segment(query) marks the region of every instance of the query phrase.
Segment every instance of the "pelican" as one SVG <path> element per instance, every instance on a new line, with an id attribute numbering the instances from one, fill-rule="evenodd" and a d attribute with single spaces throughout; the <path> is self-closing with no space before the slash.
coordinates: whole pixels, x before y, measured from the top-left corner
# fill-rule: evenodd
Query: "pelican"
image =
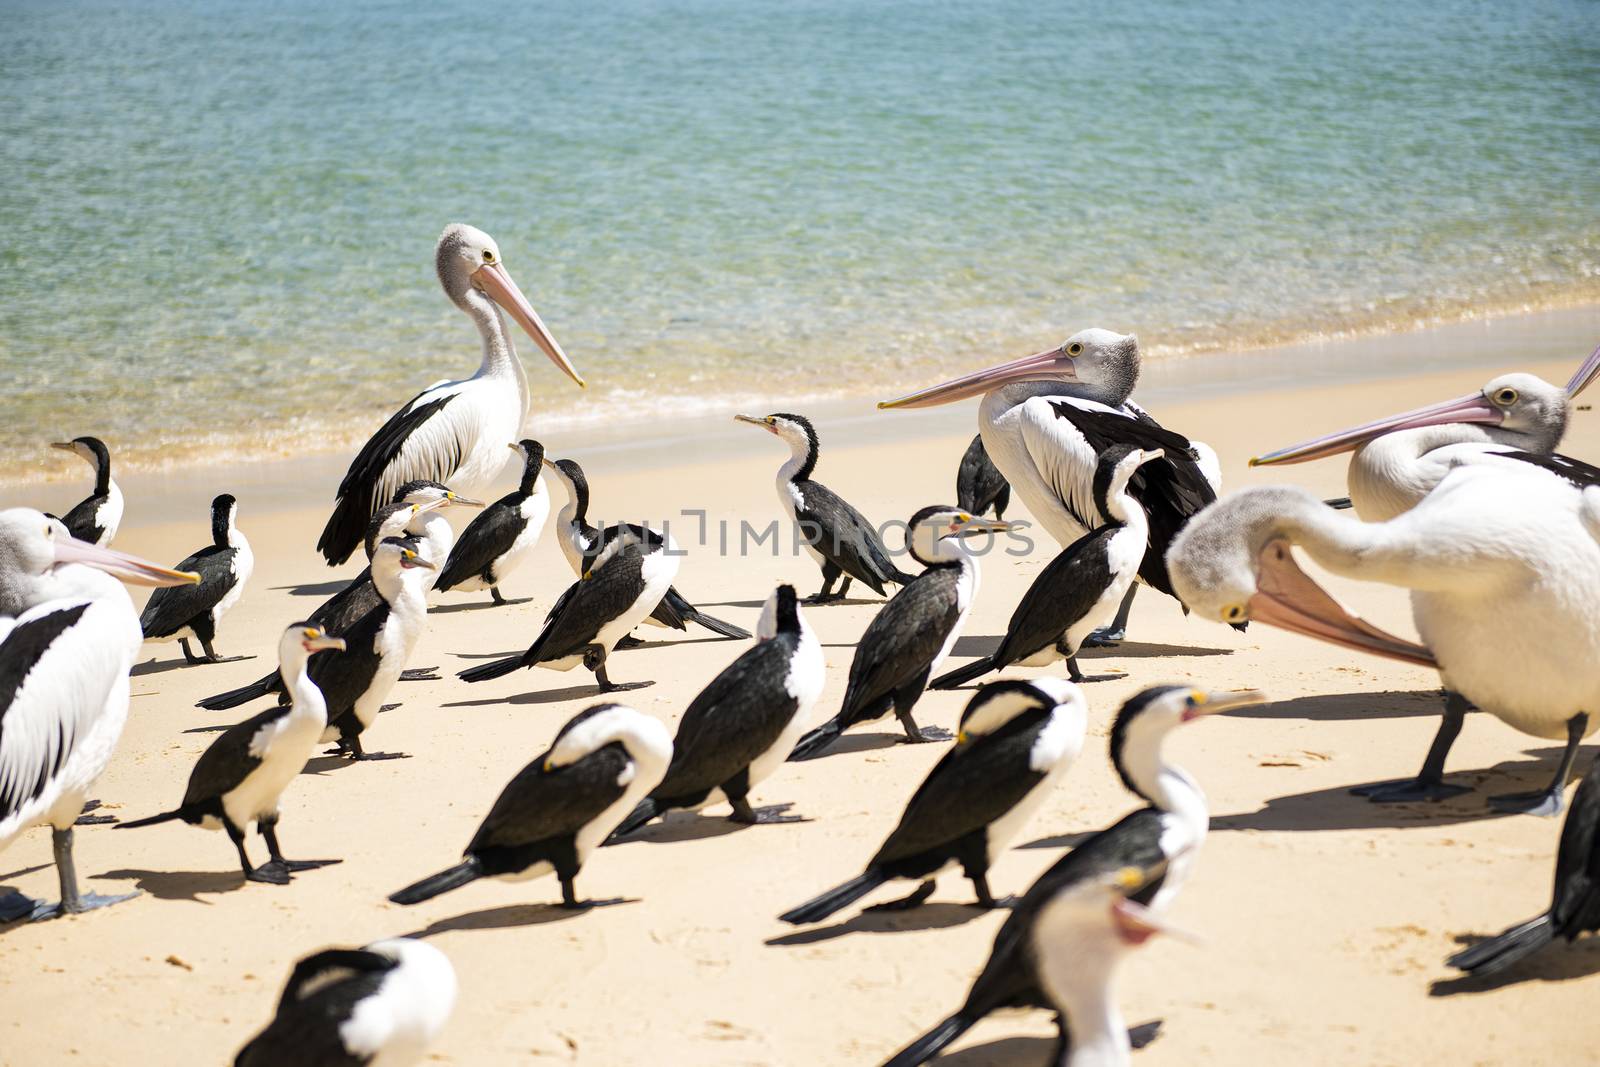
<path id="1" fill-rule="evenodd" d="M 499 309 L 510 314 L 561 371 L 582 387 L 585 383 L 504 267 L 498 246 L 490 236 L 465 224 L 453 224 L 443 231 L 436 250 L 437 273 L 448 298 L 477 324 L 484 347 L 479 371 L 465 380 L 437 382 L 406 403 L 362 448 L 339 486 L 336 505 L 316 546 L 331 567 L 342 563 L 360 546 L 371 516 L 405 483 L 421 479 L 448 484 L 467 497 L 482 496 L 510 456 L 506 446 L 518 440 L 529 409 L 528 381 Z"/>
<path id="2" fill-rule="evenodd" d="M 1163 449 L 1166 456 L 1142 469 L 1132 484 L 1133 494 L 1149 516 L 1149 546 L 1139 572 L 1140 580 L 1168 594 L 1173 593 L 1162 558 L 1172 538 L 1190 516 L 1215 499 L 1221 471 L 1213 450 L 1162 427 L 1129 398 L 1138 380 L 1141 358 L 1136 336 L 1089 328 L 1071 336 L 1060 347 L 980 371 L 877 405 L 884 409 L 938 406 L 982 394 L 978 417 L 981 439 L 991 461 L 1046 530 L 1064 549 L 1109 520 L 1095 505 L 1094 480 L 1099 452 L 1118 443 L 1142 449 Z M 1133 592 L 1131 587 L 1112 625 L 1088 644 L 1119 640 L 1125 630 Z"/>
<path id="3" fill-rule="evenodd" d="M 1439 669 L 1447 691 L 1462 698 L 1447 701 L 1444 721 L 1417 779 L 1368 790 L 1374 800 L 1433 799 L 1458 791 L 1441 783 L 1444 760 L 1461 727 L 1467 701 L 1526 734 L 1567 742 L 1557 773 L 1546 790 L 1490 798 L 1497 810 L 1556 815 L 1580 739 L 1600 725 L 1600 676 L 1584 668 L 1600 655 L 1600 489 L 1579 490 L 1557 479 L 1500 466 L 1476 465 L 1454 470 L 1416 507 L 1385 523 L 1366 523 L 1338 514 L 1303 489 L 1285 486 L 1259 487 L 1235 494 L 1198 515 L 1175 541 L 1169 559 L 1175 587 L 1187 606 L 1204 616 L 1232 623 L 1251 619 L 1355 649 Z M 1350 615 L 1295 565 L 1291 544 L 1334 574 L 1408 588 L 1422 646 L 1395 637 Z"/>
<path id="4" fill-rule="evenodd" d="M 1479 391 L 1292 445 L 1251 459 L 1251 467 L 1300 463 L 1353 451 L 1347 476 L 1351 504 L 1363 520 L 1377 522 L 1391 519 L 1414 506 L 1458 466 L 1477 463 L 1540 467 L 1580 485 L 1600 484 L 1600 471 L 1554 452 L 1566 431 L 1571 401 L 1600 374 L 1600 351 L 1598 347 L 1562 388 L 1532 374 L 1511 373 L 1494 376 Z"/>
<path id="5" fill-rule="evenodd" d="M 61 524 L 32 509 L 18 508 L 0 512 L 0 850 L 30 826 L 49 822 L 61 896 L 60 903 L 40 903 L 15 892 L 0 898 L 0 922 L 81 912 L 130 899 L 79 893 L 73 855 L 73 827 L 91 788 L 109 762 L 125 724 L 130 697 L 129 673 L 144 639 L 131 601 L 116 580 L 159 587 L 198 582 L 198 574 L 172 571 L 139 558 L 72 538 Z"/>

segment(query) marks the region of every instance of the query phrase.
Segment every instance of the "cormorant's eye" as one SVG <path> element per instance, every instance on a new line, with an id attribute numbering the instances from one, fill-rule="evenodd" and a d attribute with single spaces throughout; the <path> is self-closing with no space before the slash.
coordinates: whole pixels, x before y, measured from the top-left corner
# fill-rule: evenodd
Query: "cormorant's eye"
<path id="1" fill-rule="evenodd" d="M 1068 346 L 1067 351 L 1069 355 L 1075 357 L 1081 354 L 1083 350 L 1083 344 L 1075 342 Z"/>
<path id="2" fill-rule="evenodd" d="M 1224 619 L 1229 622 L 1240 622 L 1245 621 L 1248 613 L 1244 605 L 1236 604 L 1226 606 L 1223 610 Z"/>
<path id="3" fill-rule="evenodd" d="M 1496 404 L 1503 406 L 1509 406 L 1513 404 L 1517 401 L 1519 394 L 1514 388 L 1508 387 L 1504 387 L 1496 392 L 1493 399 Z"/>
<path id="4" fill-rule="evenodd" d="M 483 261 L 488 264 L 493 264 L 495 261 L 495 256 L 492 250 L 485 249 L 482 254 Z"/>

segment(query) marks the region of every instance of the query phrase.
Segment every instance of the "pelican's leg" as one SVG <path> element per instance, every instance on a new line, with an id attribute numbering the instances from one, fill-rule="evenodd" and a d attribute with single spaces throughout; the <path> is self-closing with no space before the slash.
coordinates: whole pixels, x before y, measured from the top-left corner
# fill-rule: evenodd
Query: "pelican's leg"
<path id="1" fill-rule="evenodd" d="M 282 856 L 276 834 L 278 815 L 274 815 L 258 820 L 258 829 L 266 842 L 272 862 L 269 866 L 275 865 L 288 872 L 309 870 L 336 864 L 343 861 L 337 859 L 298 861 L 291 861 Z"/>
<path id="2" fill-rule="evenodd" d="M 52 828 L 52 843 L 61 896 L 60 903 L 38 902 L 30 916 L 34 920 L 51 918 L 66 914 L 77 914 L 118 903 L 139 896 L 138 892 L 112 896 L 104 896 L 92 893 L 79 894 L 73 850 L 74 831 L 69 827 L 65 830 Z"/>
<path id="3" fill-rule="evenodd" d="M 1523 813 L 1552 817 L 1563 811 L 1563 794 L 1581 741 L 1587 730 L 1588 714 L 1580 712 L 1567 721 L 1568 739 L 1555 776 L 1546 790 L 1491 796 L 1489 803 L 1495 810 L 1510 813 Z"/>
<path id="4" fill-rule="evenodd" d="M 1470 787 L 1446 784 L 1442 780 L 1446 757 L 1462 728 L 1465 714 L 1472 709 L 1471 703 L 1459 693 L 1446 689 L 1444 713 L 1437 733 L 1425 758 L 1424 765 L 1414 779 L 1371 784 L 1350 789 L 1351 794 L 1363 796 L 1376 803 L 1436 801 L 1471 791 Z"/>
<path id="5" fill-rule="evenodd" d="M 1139 582 L 1132 582 L 1126 593 L 1111 624 L 1103 629 L 1091 633 L 1083 642 L 1083 647 L 1108 647 L 1113 646 L 1125 639 L 1126 631 L 1133 601 L 1139 586 Z"/>

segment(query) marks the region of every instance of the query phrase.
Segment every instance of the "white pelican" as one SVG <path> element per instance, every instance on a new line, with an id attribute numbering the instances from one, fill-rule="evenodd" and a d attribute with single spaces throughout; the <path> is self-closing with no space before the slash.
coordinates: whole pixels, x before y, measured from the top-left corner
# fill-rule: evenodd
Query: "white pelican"
<path id="1" fill-rule="evenodd" d="M 1572 400 L 1600 374 L 1600 351 L 1598 347 L 1562 388 L 1527 373 L 1508 373 L 1491 378 L 1480 391 L 1288 446 L 1252 459 L 1251 466 L 1288 465 L 1353 451 L 1347 477 L 1351 503 L 1362 520 L 1387 521 L 1414 506 L 1452 470 L 1467 463 L 1494 463 L 1545 468 L 1579 485 L 1600 484 L 1600 472 L 1585 464 L 1554 453 L 1566 430 Z"/>
<path id="2" fill-rule="evenodd" d="M 81 912 L 128 899 L 79 893 L 73 857 L 73 827 L 91 787 L 108 764 L 123 729 L 129 704 L 129 673 L 143 641 L 136 611 L 116 579 L 137 584 L 164 586 L 198 581 L 198 575 L 173 571 L 125 554 L 71 538 L 60 524 L 34 509 L 18 508 L 0 512 L 0 850 L 25 829 L 42 822 L 51 824 L 61 900 L 54 904 L 40 903 L 15 892 L 0 898 L 0 922 Z"/>
<path id="3" fill-rule="evenodd" d="M 1129 399 L 1138 379 L 1141 359 L 1136 337 L 1092 328 L 1073 335 L 1058 348 L 993 367 L 878 405 L 886 409 L 936 406 L 983 394 L 978 420 L 982 442 L 990 458 L 1042 526 L 1064 549 L 1109 520 L 1096 506 L 1093 483 L 1100 452 L 1114 444 L 1165 451 L 1164 457 L 1143 467 L 1130 486 L 1150 519 L 1149 546 L 1138 577 L 1162 592 L 1173 593 L 1163 560 L 1171 539 L 1190 516 L 1215 499 L 1221 473 L 1214 451 L 1162 427 Z M 1088 644 L 1115 641 L 1124 632 L 1133 589 L 1109 629 Z"/>
<path id="4" fill-rule="evenodd" d="M 1364 523 L 1336 513 L 1303 489 L 1285 486 L 1259 487 L 1232 495 L 1197 516 L 1174 542 L 1169 561 L 1175 587 L 1187 606 L 1204 616 L 1232 623 L 1250 619 L 1378 655 L 1438 667 L 1447 689 L 1526 734 L 1567 742 L 1558 771 L 1547 790 L 1490 798 L 1497 809 L 1556 815 L 1580 739 L 1600 724 L 1600 675 L 1586 668 L 1600 655 L 1600 489 L 1583 490 L 1531 472 L 1479 464 L 1452 471 L 1419 505 L 1386 523 Z M 1352 617 L 1297 567 L 1289 547 L 1297 544 L 1316 562 L 1336 574 L 1408 588 L 1423 647 L 1397 638 Z M 1444 760 L 1462 724 L 1463 704 L 1453 700 L 1418 778 L 1368 793 L 1375 799 L 1434 799 L 1453 791 L 1440 786 Z"/>
<path id="5" fill-rule="evenodd" d="M 360 546 L 371 516 L 405 483 L 419 479 L 447 484 L 468 498 L 483 495 L 509 458 L 507 447 L 519 439 L 530 401 L 526 376 L 500 312 L 501 307 L 517 321 L 558 368 L 581 387 L 585 383 L 506 270 L 494 239 L 469 225 L 453 224 L 443 231 L 435 253 L 439 280 L 450 299 L 477 324 L 484 345 L 480 369 L 469 379 L 437 382 L 409 401 L 362 447 L 339 487 L 336 506 L 316 546 L 330 565 L 339 565 Z"/>

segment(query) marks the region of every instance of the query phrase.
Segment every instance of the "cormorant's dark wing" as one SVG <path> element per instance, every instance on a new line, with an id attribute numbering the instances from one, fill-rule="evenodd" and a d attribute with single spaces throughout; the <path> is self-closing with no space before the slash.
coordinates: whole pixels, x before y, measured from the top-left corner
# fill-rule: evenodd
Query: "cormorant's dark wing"
<path id="1" fill-rule="evenodd" d="M 335 508 L 319 538 L 317 548 L 331 566 L 344 562 L 362 543 L 373 513 L 391 500 L 397 489 L 408 481 L 424 479 L 447 484 L 472 443 L 461 439 L 447 419 L 439 419 L 436 429 L 429 425 L 460 392 L 452 391 L 429 398 L 430 389 L 417 395 L 396 413 L 364 444 L 339 486 Z"/>
<path id="2" fill-rule="evenodd" d="M 1043 774 L 1029 769 L 1029 755 L 1044 720 L 1036 720 L 1020 729 L 999 731 L 995 735 L 958 743 L 937 763 L 910 799 L 899 823 L 872 860 L 870 866 L 892 863 L 948 844 L 999 819 L 1045 779 Z"/>
<path id="3" fill-rule="evenodd" d="M 327 709 L 327 719 L 330 724 L 344 714 L 350 711 L 371 684 L 381 660 L 377 647 L 377 639 L 391 612 L 390 605 L 380 599 L 379 604 L 358 620 L 341 635 L 347 644 L 344 650 L 329 650 L 312 657 L 307 666 L 308 676 L 323 694 Z"/>
<path id="4" fill-rule="evenodd" d="M 1600 469 L 1587 463 L 1559 453 L 1543 455 L 1519 451 L 1494 452 L 1493 454 L 1531 465 L 1552 472 L 1580 489 L 1592 486 L 1600 486 Z"/>
<path id="5" fill-rule="evenodd" d="M 994 663 L 1002 666 L 1025 659 L 1054 644 L 1068 628 L 1085 617 L 1110 585 L 1112 578 L 1106 547 L 1120 527 L 1102 526 L 1082 536 L 1057 555 L 1037 576 L 1015 608 L 1000 646 L 992 657 Z"/>
<path id="6" fill-rule="evenodd" d="M 493 503 L 471 521 L 454 545 L 435 585 L 436 590 L 445 591 L 464 581 L 484 575 L 494 561 L 510 549 L 525 524 L 519 510 L 522 497 L 520 493 L 512 493 Z"/>
<path id="7" fill-rule="evenodd" d="M 1596 758 L 1575 794 L 1561 834 L 1556 866 L 1552 921 L 1556 932 L 1572 940 L 1582 932 L 1600 928 L 1600 758 Z"/>
<path id="8" fill-rule="evenodd" d="M 874 617 L 857 645 L 840 717 L 847 726 L 858 720 L 855 716 L 872 711 L 884 698 L 927 671 L 960 617 L 957 601 L 958 568 L 951 566 L 934 566 L 898 591 Z"/>
<path id="9" fill-rule="evenodd" d="M 545 770 L 549 750 L 527 766 L 508 783 L 467 848 L 468 853 L 491 848 L 512 848 L 575 833 L 625 794 L 626 786 L 618 782 L 632 762 L 621 742 L 612 742 L 574 763 Z"/>
<path id="10" fill-rule="evenodd" d="M 99 509 L 109 498 L 108 494 L 92 494 L 71 508 L 61 520 L 74 538 L 96 544 L 100 529 L 97 519 Z"/>
<path id="11" fill-rule="evenodd" d="M 290 713 L 291 707 L 275 706 L 227 729 L 203 752 L 191 773 L 183 800 L 184 807 L 217 798 L 237 787 L 262 761 L 249 750 L 259 730 Z"/>
<path id="12" fill-rule="evenodd" d="M 1013 909 L 1000 930 L 988 961 L 969 993 L 963 1013 L 980 1016 L 1004 1006 L 1043 1006 L 1032 950 L 1031 933 L 1040 911 L 1064 887 L 1112 874 L 1124 867 L 1155 868 L 1166 858 L 1160 847 L 1162 820 L 1158 810 L 1152 807 L 1136 810 L 1067 853 L 1041 875 Z M 1161 887 L 1165 876 L 1153 880 L 1130 898 L 1146 904 Z"/>
<path id="13" fill-rule="evenodd" d="M 641 569 L 645 557 L 636 546 L 627 546 L 597 569 L 590 572 L 590 577 L 574 582 L 552 613 L 552 617 L 529 650 L 526 659 L 528 664 L 560 659 L 579 653 L 592 643 L 604 625 L 625 613 L 639 598 L 644 586 Z"/>
<path id="14" fill-rule="evenodd" d="M 387 973 L 397 965 L 393 958 L 362 950 L 336 949 L 318 953 L 298 963 L 283 993 L 273 1022 L 238 1053 L 234 1067 L 281 1067 L 288 1063 L 301 1067 L 360 1067 L 371 1062 L 371 1057 L 355 1057 L 347 1051 L 340 1031 L 360 1001 L 377 993 Z"/>
<path id="15" fill-rule="evenodd" d="M 798 708 L 798 699 L 784 687 L 797 640 L 791 635 L 782 634 L 750 647 L 695 697 L 680 721 L 674 742 L 672 761 L 662 783 L 652 792 L 654 796 L 669 798 L 707 790 L 724 784 L 776 743 Z"/>
<path id="16" fill-rule="evenodd" d="M 654 548 L 666 546 L 665 537 L 660 533 L 646 526 L 632 523 L 620 523 L 607 526 L 601 530 L 596 531 L 583 553 L 583 566 L 588 567 L 602 551 L 620 536 L 627 534 L 637 544 Z"/>
<path id="17" fill-rule="evenodd" d="M 1190 517 L 1217 499 L 1214 490 L 1203 474 L 1188 438 L 1166 429 L 1142 411 L 1131 417 L 1063 402 L 1051 402 L 1051 409 L 1079 431 L 1097 455 L 1113 444 L 1122 443 L 1143 449 L 1163 448 L 1164 457 L 1143 465 L 1129 481 L 1129 492 L 1145 509 L 1149 524 L 1149 545 L 1140 569 L 1140 578 L 1157 590 L 1174 596 L 1164 558 L 1164 551 Z"/>
<path id="18" fill-rule="evenodd" d="M 979 516 L 996 504 L 1001 495 L 1010 485 L 989 458 L 980 434 L 975 436 L 963 456 L 959 466 L 956 487 L 958 507 Z M 1003 502 L 996 510 L 1003 509 Z"/>
<path id="19" fill-rule="evenodd" d="M 176 569 L 201 574 L 200 582 L 155 588 L 140 617 L 141 628 L 146 638 L 157 638 L 170 636 L 213 608 L 225 596 L 236 580 L 232 569 L 237 550 L 231 547 L 211 545 L 187 557 L 178 564 Z"/>
<path id="20" fill-rule="evenodd" d="M 802 502 L 796 509 L 796 519 L 801 524 L 800 537 L 849 575 L 881 594 L 885 582 L 901 582 L 905 577 L 889 559 L 888 554 L 871 523 L 851 505 L 821 483 L 810 480 L 796 483 Z"/>
<path id="21" fill-rule="evenodd" d="M 319 606 L 310 616 L 308 621 L 321 628 L 330 636 L 340 636 L 355 622 L 381 603 L 382 599 L 371 577 L 370 565 L 354 578 L 350 583 Z"/>

